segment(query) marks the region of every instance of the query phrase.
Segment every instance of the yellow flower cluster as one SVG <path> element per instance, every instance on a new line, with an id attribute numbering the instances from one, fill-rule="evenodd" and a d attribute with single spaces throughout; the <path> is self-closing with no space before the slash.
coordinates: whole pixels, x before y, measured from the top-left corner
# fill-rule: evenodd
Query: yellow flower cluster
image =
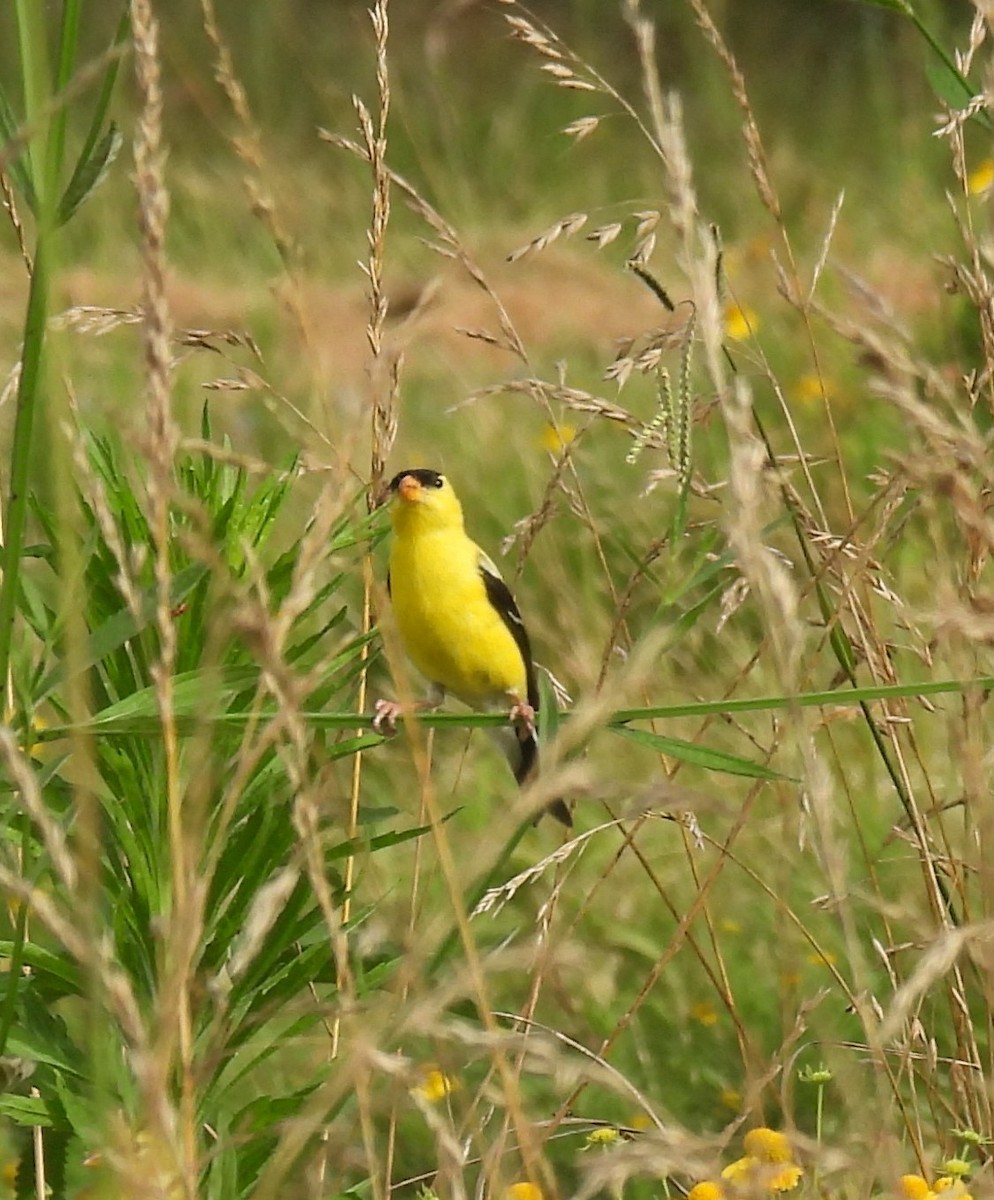
<path id="1" fill-rule="evenodd" d="M 543 1193 L 539 1185 L 526 1181 L 512 1183 L 507 1189 L 505 1195 L 507 1200 L 544 1200 Z"/>
<path id="2" fill-rule="evenodd" d="M 803 1174 L 803 1169 L 794 1162 L 792 1150 L 785 1135 L 769 1128 L 759 1127 L 748 1132 L 743 1141 L 745 1155 L 728 1165 L 722 1172 L 720 1181 L 701 1181 L 690 1190 L 687 1200 L 726 1200 L 745 1195 L 773 1195 L 796 1188 Z M 918 1200 L 909 1196 L 906 1200 Z"/>
<path id="3" fill-rule="evenodd" d="M 899 1200 L 937 1200 L 941 1196 L 943 1200 L 973 1200 L 963 1179 L 964 1171 L 955 1169 L 961 1165 L 959 1160 L 952 1160 L 944 1165 L 948 1173 L 938 1177 L 931 1186 L 924 1177 L 914 1174 L 908 1174 L 901 1177 L 898 1184 L 897 1193 Z"/>
<path id="4" fill-rule="evenodd" d="M 688 1193 L 687 1200 L 723 1200 L 725 1193 L 721 1184 L 713 1181 L 708 1180 L 697 1183 L 692 1187 Z"/>

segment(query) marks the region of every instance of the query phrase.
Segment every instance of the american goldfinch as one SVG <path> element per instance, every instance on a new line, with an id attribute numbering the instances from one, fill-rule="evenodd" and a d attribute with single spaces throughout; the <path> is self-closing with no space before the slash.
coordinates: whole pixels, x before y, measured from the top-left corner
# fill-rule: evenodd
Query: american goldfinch
<path id="1" fill-rule="evenodd" d="M 403 647 L 417 669 L 429 682 L 428 706 L 438 706 L 447 691 L 474 709 L 491 710 L 507 706 L 514 728 L 501 730 L 501 743 L 517 780 L 522 785 L 536 769 L 539 755 L 534 722 L 539 700 L 529 640 L 519 609 L 493 561 L 466 534 L 461 506 L 447 478 L 433 470 L 413 469 L 399 472 L 390 483 L 392 537 L 387 585 Z M 375 728 L 393 727 L 403 708 L 394 701 L 380 700 L 376 704 Z M 547 810 L 566 825 L 573 824 L 568 807 L 559 799 Z"/>

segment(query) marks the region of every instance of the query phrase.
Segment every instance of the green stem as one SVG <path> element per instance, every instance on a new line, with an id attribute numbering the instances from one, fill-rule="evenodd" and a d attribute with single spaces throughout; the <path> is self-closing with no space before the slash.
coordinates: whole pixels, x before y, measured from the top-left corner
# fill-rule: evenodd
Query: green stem
<path id="1" fill-rule="evenodd" d="M 46 43 L 43 6 L 32 0 L 17 0 L 18 47 L 22 70 L 25 117 L 29 124 L 34 123 L 48 99 L 47 92 L 48 71 L 45 50 Z M 44 202 L 45 166 L 43 150 L 47 142 L 40 131 L 31 137 L 26 154 L 40 206 Z"/>
<path id="2" fill-rule="evenodd" d="M 907 14 L 912 23 L 937 57 L 962 86 L 965 97 L 968 98 L 974 94 L 974 90 L 953 59 L 939 42 L 914 10 L 908 5 L 906 9 Z"/>
<path id="3" fill-rule="evenodd" d="M 0 1057 L 6 1053 L 7 1039 L 17 1014 L 17 1004 L 22 977 L 23 955 L 26 938 L 29 907 L 27 901 L 22 898 L 19 902 L 7 975 L 7 985 L 0 1010 Z M 30 823 L 25 815 L 21 815 L 21 852 L 22 874 L 25 870 L 31 845 L 30 832 Z"/>
<path id="4" fill-rule="evenodd" d="M 817 1091 L 816 1106 L 816 1142 L 820 1151 L 822 1144 L 823 1116 L 823 1105 L 825 1085 L 819 1082 Z M 812 1187 L 816 1197 L 819 1193 L 819 1176 L 820 1154 L 815 1159 L 812 1175 Z"/>
<path id="5" fill-rule="evenodd" d="M 24 332 L 23 346 L 10 465 L 10 481 L 6 510 L 2 581 L 0 585 L 0 687 L 4 686 L 8 673 L 18 593 L 21 561 L 28 508 L 30 464 L 35 422 L 39 400 L 39 383 L 42 367 L 45 329 L 48 306 L 48 239 L 39 232 L 30 285 Z"/>
<path id="6" fill-rule="evenodd" d="M 902 684 L 861 686 L 850 690 L 832 690 L 804 693 L 793 696 L 768 696 L 693 702 L 617 710 L 605 717 L 603 724 L 608 727 L 638 721 L 776 711 L 802 707 L 840 707 L 877 701 L 994 690 L 994 677 L 979 677 L 971 680 L 949 679 Z M 99 714 L 85 725 L 53 724 L 35 733 L 38 741 L 57 740 L 76 730 L 85 730 L 97 736 L 117 736 L 156 731 L 159 719 L 150 713 L 132 713 L 102 718 Z M 414 718 L 422 728 L 475 728 L 504 726 L 510 722 L 508 716 L 497 713 L 423 713 Z M 208 723 L 237 728 L 257 719 L 271 719 L 277 715 L 275 710 L 265 709 L 258 713 L 200 712 L 196 717 L 180 714 L 183 728 L 201 728 Z M 351 712 L 305 711 L 302 716 L 312 728 L 350 730 L 369 727 L 372 718 Z M 559 717 L 565 721 L 572 714 L 560 710 Z"/>
<path id="7" fill-rule="evenodd" d="M 80 0 L 64 0 L 59 45 L 59 55 L 53 89 L 56 94 L 62 91 L 71 79 L 75 63 L 80 15 Z M 56 181 L 64 156 L 69 108 L 67 104 L 61 104 L 53 115 L 46 147 L 48 181 Z M 50 191 L 48 199 L 54 204 L 54 196 Z"/>
<path id="8" fill-rule="evenodd" d="M 468 890 L 465 901 L 467 914 L 471 914 L 487 891 L 498 883 L 506 878 L 506 870 L 517 847 L 525 835 L 535 824 L 534 818 L 529 817 L 514 830 L 490 868 Z M 460 930 L 457 923 L 442 940 L 429 961 L 425 973 L 425 978 L 430 980 L 435 977 L 439 969 L 451 956 L 459 942 Z"/>

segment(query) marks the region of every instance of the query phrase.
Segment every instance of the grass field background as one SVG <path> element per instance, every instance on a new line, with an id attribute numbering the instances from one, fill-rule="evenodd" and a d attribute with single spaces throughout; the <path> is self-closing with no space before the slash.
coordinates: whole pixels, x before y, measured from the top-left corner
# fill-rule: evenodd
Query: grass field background
<path id="1" fill-rule="evenodd" d="M 151 5 L 11 5 L 0 14 L 1 160 L 9 216 L 0 243 L 0 358 L 5 566 L 0 598 L 0 673 L 6 682 L 1 1029 L 7 1188 L 21 1196 L 206 1197 L 583 1196 L 747 1196 L 991 1195 L 992 990 L 990 720 L 992 410 L 990 37 L 981 6 L 895 3 L 445 4 Z M 442 468 L 461 497 L 470 529 L 512 581 L 543 671 L 543 777 L 520 795 L 476 718 L 450 709 L 383 742 L 356 713 L 419 690 L 396 646 L 384 589 L 386 518 L 372 503 L 396 469 Z M 572 835 L 530 817 L 555 794 L 576 800 Z"/>

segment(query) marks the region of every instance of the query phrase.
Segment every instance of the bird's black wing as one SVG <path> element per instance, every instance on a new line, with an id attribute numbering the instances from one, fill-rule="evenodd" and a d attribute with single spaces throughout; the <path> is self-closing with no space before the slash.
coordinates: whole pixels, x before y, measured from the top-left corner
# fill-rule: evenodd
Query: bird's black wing
<path id="1" fill-rule="evenodd" d="M 480 555 L 480 572 L 489 602 L 498 613 L 517 645 L 525 664 L 527 685 L 527 701 L 537 713 L 539 706 L 539 695 L 529 639 L 522 617 L 512 594 L 491 560 L 481 550 Z M 537 767 L 538 757 L 538 743 L 534 735 L 523 736 L 519 733 L 517 741 L 521 757 L 512 765 L 517 782 L 522 785 Z M 557 798 L 548 805 L 546 810 L 567 827 L 572 826 L 572 817 L 565 801 Z"/>
<path id="2" fill-rule="evenodd" d="M 527 684 L 527 700 L 533 709 L 538 710 L 539 702 L 537 683 L 529 638 L 520 612 L 511 592 L 497 570 L 487 556 L 481 553 L 480 572 L 489 602 L 497 612 L 516 643 L 525 665 Z"/>

